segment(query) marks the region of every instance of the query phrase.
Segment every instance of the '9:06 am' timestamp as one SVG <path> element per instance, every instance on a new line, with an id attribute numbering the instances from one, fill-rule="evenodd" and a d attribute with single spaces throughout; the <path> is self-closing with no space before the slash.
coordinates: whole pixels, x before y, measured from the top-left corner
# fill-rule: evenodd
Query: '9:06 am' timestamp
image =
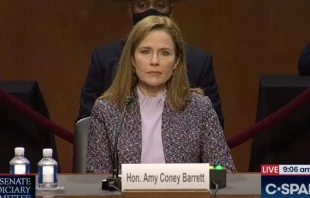
<path id="1" fill-rule="evenodd" d="M 310 165 L 280 165 L 280 170 L 279 172 L 283 174 L 301 174 L 310 173 Z"/>

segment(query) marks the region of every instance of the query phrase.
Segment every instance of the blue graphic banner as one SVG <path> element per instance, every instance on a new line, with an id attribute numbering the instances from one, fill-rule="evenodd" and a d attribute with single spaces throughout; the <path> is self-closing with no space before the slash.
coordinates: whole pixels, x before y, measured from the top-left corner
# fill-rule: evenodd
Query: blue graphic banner
<path id="1" fill-rule="evenodd" d="M 5 175 L 0 175 L 0 198 L 35 198 L 36 196 L 36 190 L 35 175 L 12 175 L 7 174 Z"/>
<path id="2" fill-rule="evenodd" d="M 309 197 L 310 193 L 310 175 L 294 176 L 296 175 L 286 176 L 279 175 L 277 176 L 266 176 L 262 175 L 261 178 L 261 198 L 270 198 L 268 197 L 277 198 L 284 198 Z"/>

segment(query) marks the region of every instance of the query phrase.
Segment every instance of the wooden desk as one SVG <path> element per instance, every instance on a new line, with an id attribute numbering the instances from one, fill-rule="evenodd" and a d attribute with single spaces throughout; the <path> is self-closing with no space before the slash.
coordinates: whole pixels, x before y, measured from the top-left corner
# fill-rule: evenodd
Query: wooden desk
<path id="1" fill-rule="evenodd" d="M 136 196 L 127 196 L 125 193 L 125 198 L 159 198 L 157 197 L 164 198 L 213 198 L 213 196 L 209 195 L 208 196 L 202 195 L 201 196 L 197 195 L 192 196 L 192 195 L 187 196 L 189 195 L 183 196 L 185 195 L 180 196 L 176 194 L 177 195 L 162 195 L 164 196 L 153 195 L 152 197 L 148 196 L 145 196 L 145 194 L 138 195 Z M 57 196 L 54 198 L 87 198 L 91 197 L 98 198 L 124 198 L 120 195 L 114 195 L 100 196 L 93 195 L 89 196 Z M 262 196 L 258 195 L 218 195 L 220 196 L 216 196 L 216 198 L 259 198 Z M 37 196 L 37 198 L 52 198 L 52 196 Z"/>
<path id="2" fill-rule="evenodd" d="M 85 198 L 89 197 L 108 198 L 123 198 L 119 192 L 115 191 L 105 191 L 101 190 L 101 181 L 107 177 L 107 175 L 89 174 L 59 174 L 59 185 L 66 188 L 62 191 L 49 191 L 51 192 L 43 191 L 37 191 L 37 197 L 44 198 L 49 198 L 53 197 L 58 198 Z M 239 174 L 227 174 L 227 188 L 223 189 L 219 189 L 215 198 L 260 198 L 260 174 L 250 173 L 241 173 Z M 158 198 L 156 197 L 165 198 L 213 198 L 213 192 L 201 191 L 186 190 L 182 191 L 129 191 L 124 191 L 125 198 Z"/>

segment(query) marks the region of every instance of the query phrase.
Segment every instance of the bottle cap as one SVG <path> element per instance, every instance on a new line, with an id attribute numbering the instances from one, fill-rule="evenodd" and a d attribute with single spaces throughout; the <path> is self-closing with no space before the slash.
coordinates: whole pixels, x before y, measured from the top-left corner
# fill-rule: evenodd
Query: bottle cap
<path id="1" fill-rule="evenodd" d="M 49 148 L 45 148 L 47 149 L 43 149 L 43 156 L 52 157 L 53 153 L 53 150 Z"/>
<path id="2" fill-rule="evenodd" d="M 25 149 L 22 147 L 16 147 L 14 151 L 15 153 L 15 155 L 24 155 Z"/>

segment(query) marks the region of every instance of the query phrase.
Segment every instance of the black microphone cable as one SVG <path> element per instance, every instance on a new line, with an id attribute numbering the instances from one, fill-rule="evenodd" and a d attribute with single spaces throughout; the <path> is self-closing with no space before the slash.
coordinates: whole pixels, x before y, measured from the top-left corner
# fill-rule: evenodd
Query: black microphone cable
<path id="1" fill-rule="evenodd" d="M 123 198 L 125 198 L 125 196 L 123 192 L 121 191 L 123 190 L 121 190 L 114 185 L 114 182 L 110 182 L 109 185 L 109 187 L 113 188 L 120 193 L 121 193 L 122 197 Z"/>
<path id="2" fill-rule="evenodd" d="M 215 189 L 213 194 L 213 198 L 216 198 L 217 192 L 219 188 L 219 186 L 217 182 L 213 181 L 210 182 L 215 185 Z"/>

